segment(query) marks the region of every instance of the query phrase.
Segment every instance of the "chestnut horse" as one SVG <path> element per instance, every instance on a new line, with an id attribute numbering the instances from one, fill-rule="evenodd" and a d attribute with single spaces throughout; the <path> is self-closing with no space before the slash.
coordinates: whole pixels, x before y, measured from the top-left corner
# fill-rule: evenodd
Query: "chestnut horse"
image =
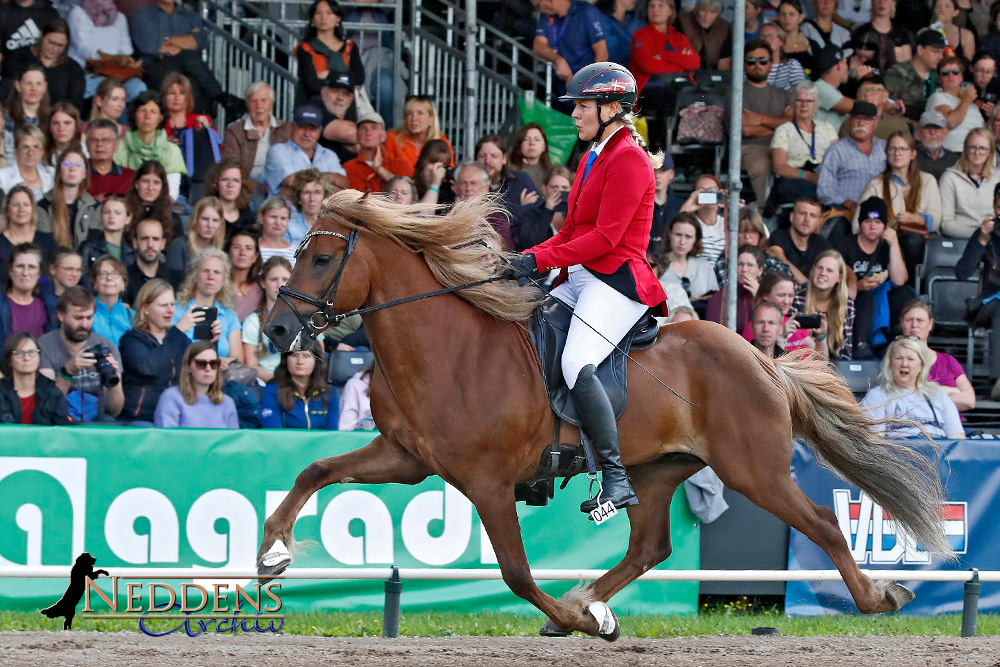
<path id="1" fill-rule="evenodd" d="M 943 488 L 930 460 L 884 438 L 855 400 L 847 385 L 824 361 L 800 358 L 771 361 L 731 330 L 710 322 L 689 322 L 662 326 L 657 344 L 633 357 L 691 403 L 679 399 L 648 375 L 632 368 L 628 406 L 620 421 L 621 454 L 640 501 L 627 510 L 631 530 L 627 553 L 619 564 L 588 586 L 559 601 L 541 591 L 532 579 L 515 510 L 514 486 L 533 477 L 545 446 L 552 444 L 554 422 L 536 353 L 524 325 L 540 294 L 504 280 L 372 311 L 362 315 L 375 357 L 370 391 L 372 412 L 381 434 L 360 450 L 312 462 L 297 478 L 291 491 L 265 523 L 257 564 L 262 578 L 287 567 L 295 517 L 312 494 L 332 483 L 415 484 L 436 474 L 465 494 L 475 506 L 495 550 L 503 578 L 512 591 L 544 612 L 557 628 L 615 639 L 619 629 L 606 603 L 616 592 L 671 555 L 669 505 L 679 483 L 708 464 L 727 485 L 809 537 L 830 555 L 862 613 L 896 611 L 914 595 L 898 584 L 872 582 L 856 565 L 832 509 L 812 504 L 789 475 L 792 437 L 802 437 L 834 471 L 866 492 L 928 549 L 946 555 L 951 553 L 938 520 Z M 299 245 L 296 264 L 282 297 L 266 318 L 265 333 L 282 350 L 308 347 L 313 336 L 345 313 L 488 278 L 499 273 L 499 237 L 485 221 L 496 205 L 489 199 L 456 205 L 448 215 L 434 217 L 422 206 L 405 206 L 347 189 L 328 198 L 318 221 Z M 562 424 L 561 443 L 580 442 L 578 429 Z"/>

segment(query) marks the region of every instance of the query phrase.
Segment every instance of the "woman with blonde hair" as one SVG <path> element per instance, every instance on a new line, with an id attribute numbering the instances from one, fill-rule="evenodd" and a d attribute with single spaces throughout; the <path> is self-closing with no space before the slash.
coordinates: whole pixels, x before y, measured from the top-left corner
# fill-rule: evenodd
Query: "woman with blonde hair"
<path id="1" fill-rule="evenodd" d="M 964 439 L 965 435 L 957 408 L 937 383 L 927 380 L 931 364 L 927 347 L 916 336 L 898 337 L 890 344 L 883 359 L 877 385 L 870 390 L 861 402 L 861 406 L 867 409 L 869 415 L 875 418 L 890 420 L 879 427 L 899 437 L 920 436 L 922 430 L 930 437 Z M 917 424 L 897 423 L 900 420 L 909 420 Z"/>
<path id="2" fill-rule="evenodd" d="M 127 123 L 121 123 L 127 103 L 127 94 L 125 85 L 120 81 L 111 77 L 105 77 L 97 86 L 92 105 L 89 119 L 82 127 L 83 135 L 87 132 L 90 122 L 96 119 L 102 118 L 113 121 L 118 126 L 118 139 L 124 139 L 127 128 Z"/>
<path id="3" fill-rule="evenodd" d="M 212 119 L 206 115 L 193 113 L 194 105 L 194 98 L 190 81 L 187 76 L 179 72 L 172 72 L 163 79 L 160 88 L 160 104 L 164 111 L 165 121 L 164 129 L 171 140 L 177 142 L 181 131 L 188 129 L 211 128 Z"/>
<path id="4" fill-rule="evenodd" d="M 173 239 L 168 246 L 165 254 L 167 266 L 180 271 L 186 270 L 191 257 L 207 248 L 222 249 L 225 241 L 224 208 L 222 201 L 215 197 L 208 196 L 201 199 L 195 205 L 190 218 L 186 236 Z"/>
<path id="5" fill-rule="evenodd" d="M 990 131 L 984 128 L 977 128 L 970 131 L 965 140 L 963 152 L 956 164 L 945 171 L 940 178 L 940 189 L 942 205 L 941 234 L 948 237 L 967 239 L 979 228 L 985 218 L 993 216 L 994 191 L 1000 180 L 1000 173 L 995 164 L 996 142 Z"/>
<path id="6" fill-rule="evenodd" d="M 449 165 L 454 164 L 454 152 L 448 139 L 442 134 L 433 102 L 428 97 L 414 96 L 407 101 L 404 107 L 404 121 L 402 125 L 388 133 L 385 143 L 385 162 L 396 165 L 399 172 L 395 176 L 408 176 L 413 177 L 418 157 L 423 146 L 428 140 L 439 139 L 448 144 L 450 155 Z"/>
<path id="7" fill-rule="evenodd" d="M 258 240 L 258 245 L 262 261 L 267 261 L 271 257 L 277 255 L 284 257 L 294 266 L 294 255 L 296 247 L 286 240 L 289 221 L 293 207 L 285 198 L 279 195 L 275 195 L 265 200 L 261 205 L 258 211 L 258 222 L 261 234 Z"/>
<path id="8" fill-rule="evenodd" d="M 241 325 L 235 310 L 234 292 L 230 278 L 231 268 L 227 254 L 222 250 L 211 246 L 197 253 L 192 260 L 185 279 L 177 295 L 178 302 L 173 317 L 174 323 L 190 340 L 209 339 L 216 345 L 224 368 L 234 361 L 243 361 L 243 352 L 241 340 Z M 196 326 L 214 317 L 209 328 Z"/>
<path id="9" fill-rule="evenodd" d="M 818 255 L 812 269 L 809 282 L 806 287 L 798 292 L 793 301 L 793 312 L 805 314 L 820 314 L 821 326 L 810 329 L 801 328 L 789 337 L 787 349 L 807 346 L 805 336 L 811 336 L 818 353 L 825 358 L 836 360 L 850 360 L 853 356 L 853 331 L 855 312 L 853 299 L 849 297 L 847 279 L 847 267 L 840 253 L 835 250 L 827 250 Z"/>
<path id="10" fill-rule="evenodd" d="M 43 265 L 51 259 L 58 247 L 52 235 L 37 228 L 37 206 L 30 188 L 22 184 L 13 186 L 4 199 L 0 221 L 0 277 L 5 276 L 13 247 L 26 243 L 32 243 L 41 250 Z"/>
<path id="11" fill-rule="evenodd" d="M 38 126 L 29 126 L 15 132 L 14 141 L 14 162 L 0 170 L 0 191 L 10 192 L 15 185 L 23 184 L 30 188 L 34 200 L 39 202 L 54 185 L 55 170 L 42 162 L 47 140 L 44 132 Z"/>
<path id="12" fill-rule="evenodd" d="M 239 425 L 235 402 L 222 392 L 221 361 L 211 341 L 199 341 L 190 345 L 185 352 L 181 366 L 179 385 L 165 390 L 159 398 L 154 417 L 155 427 L 219 428 L 238 429 Z"/>

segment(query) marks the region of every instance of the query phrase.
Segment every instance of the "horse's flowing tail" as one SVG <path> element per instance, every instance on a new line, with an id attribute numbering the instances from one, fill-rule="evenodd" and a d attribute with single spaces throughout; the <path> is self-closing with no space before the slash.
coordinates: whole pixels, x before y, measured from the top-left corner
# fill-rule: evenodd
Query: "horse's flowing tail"
<path id="1" fill-rule="evenodd" d="M 824 361 L 804 351 L 775 361 L 775 369 L 789 400 L 794 435 L 806 441 L 813 449 L 818 461 L 838 476 L 861 489 L 905 527 L 922 547 L 946 559 L 956 558 L 944 535 L 940 510 L 944 501 L 944 491 L 936 468 L 930 459 L 903 443 L 890 441 L 881 429 L 886 422 L 871 417 L 859 406 L 846 382 Z"/>

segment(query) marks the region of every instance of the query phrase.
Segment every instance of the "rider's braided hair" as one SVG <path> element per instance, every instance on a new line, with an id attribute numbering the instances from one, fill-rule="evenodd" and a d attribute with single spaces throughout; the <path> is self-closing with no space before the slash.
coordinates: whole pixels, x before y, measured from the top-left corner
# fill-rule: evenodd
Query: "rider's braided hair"
<path id="1" fill-rule="evenodd" d="M 635 124 L 635 114 L 629 111 L 621 120 L 633 139 L 641 147 L 647 152 L 651 163 L 654 169 L 658 169 L 662 166 L 664 159 L 664 155 L 662 149 L 655 152 L 651 152 L 645 140 L 637 130 Z"/>

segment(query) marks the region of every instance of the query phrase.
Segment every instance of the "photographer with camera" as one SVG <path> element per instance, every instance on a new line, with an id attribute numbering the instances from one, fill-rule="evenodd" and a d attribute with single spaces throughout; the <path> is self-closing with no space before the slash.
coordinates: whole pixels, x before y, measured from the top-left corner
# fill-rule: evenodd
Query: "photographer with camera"
<path id="1" fill-rule="evenodd" d="M 94 297 L 80 286 L 68 287 L 59 299 L 56 308 L 60 328 L 45 334 L 38 339 L 41 356 L 40 372 L 54 381 L 67 398 L 70 418 L 74 423 L 113 421 L 122 410 L 124 395 L 120 381 L 121 357 L 117 346 L 107 338 L 93 332 L 95 305 Z"/>
<path id="2" fill-rule="evenodd" d="M 981 265 L 979 295 L 967 303 L 967 317 L 972 324 L 989 328 L 989 375 L 995 383 L 990 398 L 1000 396 L 1000 223 L 1000 183 L 994 187 L 993 208 L 994 215 L 984 218 L 980 226 L 972 235 L 955 269 L 956 277 L 960 280 L 968 280 Z"/>
<path id="3" fill-rule="evenodd" d="M 520 251 L 543 242 L 551 237 L 561 229 L 568 210 L 567 200 L 573 176 L 567 167 L 558 164 L 547 171 L 542 191 L 543 205 L 525 211 L 511 229 L 516 249 Z"/>

